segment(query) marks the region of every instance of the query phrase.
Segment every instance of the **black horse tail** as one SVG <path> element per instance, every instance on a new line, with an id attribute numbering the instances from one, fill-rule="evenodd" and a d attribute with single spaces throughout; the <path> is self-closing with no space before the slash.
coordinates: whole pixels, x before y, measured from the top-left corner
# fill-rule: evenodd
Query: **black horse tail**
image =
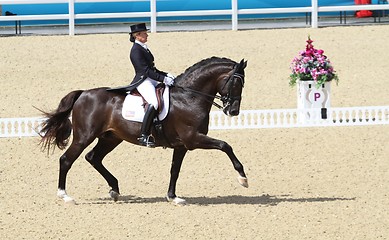
<path id="1" fill-rule="evenodd" d="M 47 149 L 49 152 L 52 145 L 56 146 L 61 150 L 65 149 L 68 144 L 69 138 L 72 130 L 72 126 L 71 122 L 69 118 L 74 105 L 77 100 L 83 91 L 84 90 L 77 90 L 71 92 L 62 98 L 57 109 L 51 112 L 47 112 L 41 111 L 47 118 L 42 124 L 42 128 L 38 133 L 41 137 L 40 143 L 43 150 Z"/>

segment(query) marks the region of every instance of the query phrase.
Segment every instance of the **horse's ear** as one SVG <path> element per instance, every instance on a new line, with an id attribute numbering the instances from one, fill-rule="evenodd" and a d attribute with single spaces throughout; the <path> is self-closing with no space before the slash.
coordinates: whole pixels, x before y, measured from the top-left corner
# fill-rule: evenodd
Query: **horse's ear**
<path id="1" fill-rule="evenodd" d="M 243 58 L 238 65 L 237 68 L 237 69 L 240 73 L 242 71 L 246 68 L 247 64 L 247 60 L 246 62 Z"/>
<path id="2" fill-rule="evenodd" d="M 243 65 L 243 69 L 245 69 L 247 66 L 247 61 L 248 60 L 244 61 Z M 243 60 L 243 59 L 242 58 L 242 60 Z"/>
<path id="3" fill-rule="evenodd" d="M 239 66 L 243 67 L 244 63 L 244 59 L 240 59 L 242 60 L 240 61 Z"/>

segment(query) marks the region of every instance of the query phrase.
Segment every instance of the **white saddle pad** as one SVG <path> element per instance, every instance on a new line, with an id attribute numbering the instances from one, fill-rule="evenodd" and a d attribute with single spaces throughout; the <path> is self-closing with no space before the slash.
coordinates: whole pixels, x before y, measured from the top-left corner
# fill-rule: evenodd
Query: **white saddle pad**
<path id="1" fill-rule="evenodd" d="M 143 121 L 144 115 L 143 101 L 142 97 L 129 94 L 128 94 L 123 102 L 122 115 L 124 119 L 132 121 L 141 122 Z M 163 94 L 163 102 L 162 111 L 158 114 L 159 120 L 163 120 L 167 115 L 169 110 L 169 88 L 167 85 Z"/>

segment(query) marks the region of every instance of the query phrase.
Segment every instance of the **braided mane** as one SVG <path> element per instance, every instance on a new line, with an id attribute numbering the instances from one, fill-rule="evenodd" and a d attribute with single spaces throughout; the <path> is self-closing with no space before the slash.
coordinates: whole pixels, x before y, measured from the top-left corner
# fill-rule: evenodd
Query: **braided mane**
<path id="1" fill-rule="evenodd" d="M 221 64 L 219 63 L 232 64 L 232 65 L 236 64 L 236 62 L 230 59 L 223 57 L 216 57 L 214 56 L 209 58 L 201 60 L 185 70 L 184 72 L 177 77 L 179 79 L 183 77 L 188 75 L 194 71 L 204 67 L 207 66 L 209 66 L 213 64 Z"/>

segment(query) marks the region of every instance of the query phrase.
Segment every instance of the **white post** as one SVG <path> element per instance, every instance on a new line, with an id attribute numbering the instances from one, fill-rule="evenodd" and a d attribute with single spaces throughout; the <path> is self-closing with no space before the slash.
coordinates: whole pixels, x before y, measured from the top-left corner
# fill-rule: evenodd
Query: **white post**
<path id="1" fill-rule="evenodd" d="M 312 28 L 318 28 L 318 0 L 313 0 L 311 1 L 312 9 L 311 17 L 312 21 Z"/>
<path id="2" fill-rule="evenodd" d="M 74 0 L 70 0 L 68 1 L 69 17 L 69 35 L 74 36 L 75 32 L 75 21 L 74 4 Z"/>
<path id="3" fill-rule="evenodd" d="M 150 11 L 151 17 L 150 15 L 151 27 L 151 32 L 155 33 L 157 30 L 156 22 L 157 20 L 156 21 L 157 16 L 155 15 L 157 15 L 156 10 L 156 0 L 150 0 Z"/>
<path id="4" fill-rule="evenodd" d="M 310 81 L 301 81 L 300 79 L 297 83 L 297 107 L 299 111 L 298 117 L 300 122 L 305 122 L 316 118 L 319 119 L 331 119 L 330 113 L 327 112 L 330 107 L 330 97 L 331 87 L 330 82 L 326 82 L 319 87 L 316 86 L 316 82 L 312 80 Z M 309 112 L 313 113 L 313 117 Z"/>
<path id="5" fill-rule="evenodd" d="M 237 29 L 238 31 L 238 0 L 233 0 L 231 1 L 232 7 L 231 5 L 232 13 L 232 30 L 236 31 Z"/>

